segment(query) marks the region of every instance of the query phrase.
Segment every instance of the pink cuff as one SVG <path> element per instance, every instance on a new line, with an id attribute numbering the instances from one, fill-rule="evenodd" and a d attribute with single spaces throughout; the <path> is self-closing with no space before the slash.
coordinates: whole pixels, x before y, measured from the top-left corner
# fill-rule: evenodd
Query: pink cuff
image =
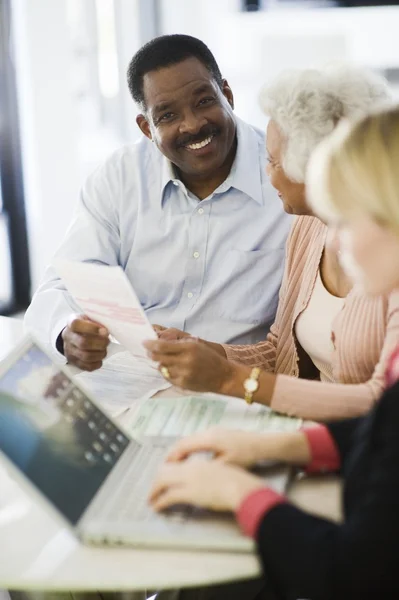
<path id="1" fill-rule="evenodd" d="M 257 490 L 248 495 L 242 502 L 236 513 L 237 520 L 244 534 L 250 537 L 255 538 L 260 523 L 265 515 L 275 506 L 286 501 L 286 497 L 279 494 L 270 488 L 265 487 Z"/>
<path id="2" fill-rule="evenodd" d="M 389 359 L 386 370 L 385 375 L 385 381 L 386 387 L 390 387 L 394 385 L 399 379 L 399 348 L 397 348 L 392 354 Z"/>
<path id="3" fill-rule="evenodd" d="M 341 462 L 340 456 L 336 445 L 328 429 L 323 425 L 313 426 L 315 427 L 303 428 L 302 431 L 306 436 L 310 449 L 312 459 L 310 464 L 308 464 L 305 470 L 308 474 L 315 473 L 336 471 L 340 468 Z"/>

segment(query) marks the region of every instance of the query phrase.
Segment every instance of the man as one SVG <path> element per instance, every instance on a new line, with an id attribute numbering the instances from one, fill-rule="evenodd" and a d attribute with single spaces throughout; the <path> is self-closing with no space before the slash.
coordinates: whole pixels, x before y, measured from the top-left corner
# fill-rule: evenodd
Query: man
<path id="1" fill-rule="evenodd" d="M 216 342 L 252 343 L 264 338 L 274 318 L 283 268 L 285 243 L 290 222 L 265 175 L 264 135 L 238 119 L 233 114 L 233 94 L 209 49 L 198 39 L 184 35 L 170 35 L 154 39 L 141 48 L 133 58 L 128 69 L 129 88 L 141 111 L 136 122 L 144 136 L 135 144 L 124 147 L 112 155 L 88 180 L 83 189 L 75 215 L 66 237 L 57 253 L 57 257 L 122 266 L 131 282 L 150 321 L 183 330 Z M 43 282 L 36 293 L 26 316 L 26 325 L 42 339 L 63 353 L 68 362 L 90 371 L 99 368 L 106 354 L 108 332 L 82 315 L 76 316 L 79 310 L 52 268 L 48 268 Z"/>

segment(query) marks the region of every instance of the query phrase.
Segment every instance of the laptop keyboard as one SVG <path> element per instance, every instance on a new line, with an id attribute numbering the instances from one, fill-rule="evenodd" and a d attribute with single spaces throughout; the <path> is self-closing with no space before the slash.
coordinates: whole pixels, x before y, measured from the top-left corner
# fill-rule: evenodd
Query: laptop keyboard
<path id="1" fill-rule="evenodd" d="M 157 472 L 164 460 L 167 452 L 165 447 L 143 447 L 140 451 L 134 464 L 127 474 L 115 496 L 111 514 L 113 520 L 120 522 L 126 520 L 148 520 L 153 513 L 148 504 L 148 497 L 151 486 L 153 483 Z"/>
<path id="2" fill-rule="evenodd" d="M 119 463 L 110 475 L 104 487 L 98 495 L 90 510 L 90 520 L 98 520 L 112 524 L 134 522 L 144 522 L 152 520 L 158 516 L 151 508 L 148 503 L 149 492 L 159 469 L 163 463 L 170 448 L 176 438 L 165 438 L 161 436 L 138 447 L 133 440 L 122 457 Z M 167 511 L 168 518 L 177 523 L 185 522 L 188 518 L 206 516 L 209 512 L 191 506 L 181 505 Z M 266 481 L 280 493 L 284 493 L 289 477 L 288 468 L 278 466 L 275 472 L 269 467 Z"/>
<path id="3" fill-rule="evenodd" d="M 154 513 L 148 504 L 149 492 L 158 470 L 164 461 L 170 446 L 170 442 L 166 444 L 164 439 L 163 443 L 143 445 L 134 455 L 130 456 L 131 460 L 125 461 L 124 469 L 117 469 L 117 480 L 111 481 L 112 475 L 106 487 L 107 493 L 102 496 L 101 502 L 97 503 L 95 512 L 91 512 L 90 518 L 96 517 L 104 521 L 116 523 L 130 521 L 142 522 L 154 518 Z M 109 490 L 113 490 L 111 498 Z M 128 448 L 127 455 L 131 454 Z"/>

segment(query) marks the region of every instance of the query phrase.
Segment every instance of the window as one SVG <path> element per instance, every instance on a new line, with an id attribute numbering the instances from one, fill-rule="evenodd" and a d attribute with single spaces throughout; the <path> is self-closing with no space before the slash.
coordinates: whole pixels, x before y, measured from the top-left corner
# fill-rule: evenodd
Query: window
<path id="1" fill-rule="evenodd" d="M 23 187 L 18 121 L 18 116 L 15 73 L 12 60 L 11 19 L 11 0 L 3 0 L 0 4 L 0 314 L 9 314 L 26 308 L 30 300 L 30 274 Z"/>

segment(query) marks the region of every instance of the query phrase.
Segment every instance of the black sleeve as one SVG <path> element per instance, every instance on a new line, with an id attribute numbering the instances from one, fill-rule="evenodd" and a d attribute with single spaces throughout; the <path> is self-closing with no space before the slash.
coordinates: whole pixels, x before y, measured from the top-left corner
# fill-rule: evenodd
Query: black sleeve
<path id="1" fill-rule="evenodd" d="M 340 525 L 310 515 L 287 503 L 278 505 L 265 515 L 258 531 L 258 546 L 265 573 L 279 597 L 285 600 L 309 599 L 314 600 L 370 600 L 399 598 L 399 575 L 397 566 L 399 551 L 399 387 L 385 394 L 374 420 L 366 468 L 351 481 L 353 499 L 350 516 Z"/>
<path id="2" fill-rule="evenodd" d="M 359 417 L 350 419 L 328 423 L 326 425 L 338 449 L 341 459 L 341 464 L 344 464 L 347 456 L 350 452 L 353 445 L 353 441 L 355 433 L 364 421 L 366 417 Z"/>
<path id="3" fill-rule="evenodd" d="M 56 348 L 58 352 L 64 355 L 64 343 L 62 335 L 63 329 L 58 336 L 56 340 Z"/>

